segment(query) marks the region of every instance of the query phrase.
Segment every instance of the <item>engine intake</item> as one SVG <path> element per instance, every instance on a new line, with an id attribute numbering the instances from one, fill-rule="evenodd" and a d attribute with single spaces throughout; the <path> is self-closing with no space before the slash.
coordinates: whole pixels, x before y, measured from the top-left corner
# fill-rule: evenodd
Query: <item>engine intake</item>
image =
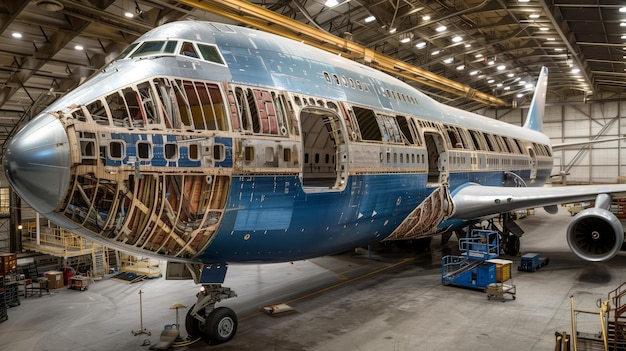
<path id="1" fill-rule="evenodd" d="M 570 249 L 578 256 L 583 259 L 596 262 L 609 260 L 615 256 L 620 249 L 624 241 L 624 232 L 622 224 L 614 214 L 602 208 L 590 208 L 579 212 L 570 223 L 567 230 L 567 239 Z"/>

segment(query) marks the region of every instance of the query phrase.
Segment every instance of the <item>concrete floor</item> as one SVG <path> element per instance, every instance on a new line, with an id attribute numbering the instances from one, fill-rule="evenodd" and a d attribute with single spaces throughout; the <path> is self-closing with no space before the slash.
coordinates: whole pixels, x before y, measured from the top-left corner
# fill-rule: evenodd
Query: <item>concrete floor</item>
<path id="1" fill-rule="evenodd" d="M 441 285 L 441 256 L 456 251 L 457 242 L 452 240 L 442 247 L 435 239 L 428 253 L 388 252 L 373 256 L 347 254 L 285 264 L 230 266 L 226 284 L 238 293 L 239 297 L 221 303 L 234 309 L 240 317 L 238 333 L 230 343 L 211 347 L 202 342 L 175 349 L 180 350 L 308 350 L 331 351 L 364 350 L 386 351 L 423 350 L 554 350 L 554 331 L 571 331 L 570 296 L 574 296 L 576 308 L 596 309 L 596 299 L 606 299 L 608 293 L 626 281 L 626 252 L 607 263 L 587 263 L 574 256 L 567 247 L 564 231 L 571 216 L 561 207 L 559 214 L 552 216 L 541 210 L 518 222 L 526 232 L 522 239 L 522 251 L 539 253 L 550 258 L 550 264 L 533 273 L 518 272 L 519 258 L 513 256 L 513 282 L 517 288 L 516 300 L 500 301 L 488 300 L 485 292 Z M 192 282 L 155 279 L 133 284 L 126 284 L 110 280 L 99 281 L 83 292 L 65 289 L 52 290 L 50 295 L 22 298 L 21 305 L 9 309 L 9 320 L 0 324 L 0 350 L 148 350 L 149 346 L 141 346 L 147 338 L 154 345 L 164 325 L 175 323 L 175 311 L 168 308 L 177 302 L 192 306 L 198 289 Z M 287 302 L 297 312 L 278 317 L 272 317 L 259 312 L 259 306 Z M 579 315 L 578 330 L 597 333 L 600 329 L 599 316 Z M 131 330 L 140 329 L 139 290 L 143 293 L 143 325 L 151 334 L 132 335 Z M 184 325 L 185 309 L 180 311 L 180 322 Z"/>

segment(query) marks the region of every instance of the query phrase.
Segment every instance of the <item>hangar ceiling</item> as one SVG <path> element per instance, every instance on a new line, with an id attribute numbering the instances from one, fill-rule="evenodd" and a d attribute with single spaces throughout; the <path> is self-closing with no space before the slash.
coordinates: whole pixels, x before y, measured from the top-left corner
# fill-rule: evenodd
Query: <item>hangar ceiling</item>
<path id="1" fill-rule="evenodd" d="M 473 110 L 487 106 L 519 106 L 526 105 L 541 66 L 550 68 L 548 101 L 587 101 L 625 98 L 626 85 L 626 5 L 620 0 L 438 0 L 297 0 L 293 1 L 157 0 L 13 0 L 0 2 L 0 144 L 4 144 L 20 124 L 30 119 L 61 95 L 75 87 L 116 57 L 128 44 L 150 29 L 167 22 L 185 19 L 210 20 L 252 26 L 304 41 L 384 70 L 413 85 L 438 100 L 457 107 Z"/>

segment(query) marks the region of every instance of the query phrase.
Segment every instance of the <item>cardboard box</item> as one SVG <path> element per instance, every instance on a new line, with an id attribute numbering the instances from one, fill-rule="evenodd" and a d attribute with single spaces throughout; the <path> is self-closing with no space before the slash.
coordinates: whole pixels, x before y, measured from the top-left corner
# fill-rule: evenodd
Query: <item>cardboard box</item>
<path id="1" fill-rule="evenodd" d="M 512 261 L 500 259 L 491 259 L 491 260 L 486 261 L 490 263 L 495 264 L 496 268 L 496 282 L 501 283 L 511 279 L 511 267 Z"/>
<path id="2" fill-rule="evenodd" d="M 45 275 L 48 279 L 48 288 L 51 289 L 55 289 L 60 288 L 64 286 L 63 276 L 63 272 L 57 271 L 47 271 L 49 272 L 45 272 Z"/>

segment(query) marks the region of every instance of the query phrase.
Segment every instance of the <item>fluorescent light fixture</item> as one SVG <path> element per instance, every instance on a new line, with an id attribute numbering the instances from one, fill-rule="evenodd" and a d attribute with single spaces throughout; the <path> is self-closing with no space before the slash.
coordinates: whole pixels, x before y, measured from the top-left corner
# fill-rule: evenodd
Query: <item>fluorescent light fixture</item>
<path id="1" fill-rule="evenodd" d="M 404 43 L 403 44 L 407 43 L 412 39 L 408 36 L 403 38 L 400 41 L 400 43 Z"/>
<path id="2" fill-rule="evenodd" d="M 466 43 L 465 46 L 465 48 L 471 48 L 472 45 L 470 43 Z"/>
<path id="3" fill-rule="evenodd" d="M 553 37 L 549 37 L 545 39 L 548 41 L 555 41 L 555 38 Z"/>
<path id="4" fill-rule="evenodd" d="M 446 26 L 442 25 L 438 26 L 435 30 L 438 32 L 442 32 L 446 30 L 447 28 Z"/>
<path id="5" fill-rule="evenodd" d="M 488 65 L 492 65 L 496 63 L 495 62 L 493 59 L 489 59 L 487 62 Z"/>
<path id="6" fill-rule="evenodd" d="M 517 83 L 520 85 L 525 85 L 526 83 L 526 81 L 522 80 Z"/>
<path id="7" fill-rule="evenodd" d="M 475 58 L 479 58 L 483 57 L 483 55 L 479 53 L 475 55 Z"/>
<path id="8" fill-rule="evenodd" d="M 128 18 L 133 18 L 134 16 L 134 14 L 128 11 L 126 11 L 125 13 L 124 11 L 124 16 Z"/>
<path id="9" fill-rule="evenodd" d="M 518 98 L 520 98 L 524 96 L 524 94 L 520 93 L 519 93 L 515 96 Z"/>
<path id="10" fill-rule="evenodd" d="M 22 34 L 18 32 L 14 32 L 11 34 L 13 38 L 20 39 L 22 38 Z"/>
<path id="11" fill-rule="evenodd" d="M 469 74 L 473 76 L 474 75 L 478 74 L 480 72 L 477 70 L 473 70 L 475 71 L 471 71 Z"/>
<path id="12" fill-rule="evenodd" d="M 626 26 L 626 22 L 621 22 L 620 25 L 621 27 L 625 27 Z"/>
<path id="13" fill-rule="evenodd" d="M 458 66 L 455 68 L 458 70 L 463 70 L 465 69 L 465 65 L 463 64 Z"/>
<path id="14" fill-rule="evenodd" d="M 328 0 L 325 2 L 325 6 L 329 7 L 333 7 L 337 5 L 338 5 L 338 1 L 336 0 Z"/>
<path id="15" fill-rule="evenodd" d="M 576 74 L 580 72 L 580 69 L 576 68 L 574 68 L 570 71 L 574 74 Z"/>
<path id="16" fill-rule="evenodd" d="M 440 50 L 436 50 L 432 52 L 431 51 L 431 55 L 434 55 L 432 56 L 437 55 L 441 52 Z"/>
<path id="17" fill-rule="evenodd" d="M 81 45 L 78 45 L 78 44 L 74 46 L 74 49 L 78 51 L 81 51 L 85 48 Z"/>
<path id="18" fill-rule="evenodd" d="M 533 84 L 529 83 L 527 84 L 525 84 L 525 88 L 528 89 L 529 89 L 533 88 Z"/>
<path id="19" fill-rule="evenodd" d="M 451 39 L 453 41 L 451 42 L 457 43 L 462 41 L 464 39 L 460 36 L 456 36 Z"/>
<path id="20" fill-rule="evenodd" d="M 497 68 L 497 70 L 501 71 L 507 68 L 506 67 L 505 65 L 499 65 Z"/>
<path id="21" fill-rule="evenodd" d="M 426 46 L 426 42 L 422 42 L 424 41 L 417 43 L 416 46 L 418 49 L 421 49 L 425 47 Z"/>
<path id="22" fill-rule="evenodd" d="M 376 17 L 371 15 L 367 17 L 363 20 L 367 23 L 374 22 L 372 21 L 376 20 Z"/>
<path id="23" fill-rule="evenodd" d="M 624 13 L 626 13 L 626 7 L 621 7 L 619 10 L 619 12 Z"/>
<path id="24" fill-rule="evenodd" d="M 507 86 L 503 88 L 506 92 L 507 91 L 510 90 L 510 86 Z"/>
<path id="25" fill-rule="evenodd" d="M 554 50 L 558 52 L 562 52 L 564 50 L 561 48 L 555 48 Z"/>
<path id="26" fill-rule="evenodd" d="M 444 63 L 449 64 L 453 62 L 453 58 L 449 57 L 451 58 L 447 58 L 443 60 Z"/>
<path id="27" fill-rule="evenodd" d="M 486 82 L 489 84 L 491 84 L 495 82 L 495 80 L 494 79 L 490 79 Z"/>
<path id="28" fill-rule="evenodd" d="M 547 31 L 550 29 L 547 27 L 540 27 L 539 30 L 542 31 Z"/>
<path id="29" fill-rule="evenodd" d="M 515 76 L 515 74 L 513 73 L 509 73 L 508 72 L 507 77 L 511 78 Z"/>
<path id="30" fill-rule="evenodd" d="M 500 87 L 502 87 L 503 84 L 501 83 L 499 83 L 495 86 Z"/>
<path id="31" fill-rule="evenodd" d="M 540 17 L 540 15 L 536 13 L 532 13 L 534 14 L 529 15 L 529 18 L 534 19 L 536 19 Z"/>
<path id="32" fill-rule="evenodd" d="M 425 15 L 421 18 L 425 21 L 429 21 L 431 18 L 431 16 L 429 15 Z"/>
<path id="33" fill-rule="evenodd" d="M 626 39 L 626 35 L 622 35 L 621 38 L 622 39 L 624 39 L 622 40 Z"/>
<path id="34" fill-rule="evenodd" d="M 389 34 L 394 34 L 397 30 L 397 28 L 392 28 L 389 30 Z"/>

